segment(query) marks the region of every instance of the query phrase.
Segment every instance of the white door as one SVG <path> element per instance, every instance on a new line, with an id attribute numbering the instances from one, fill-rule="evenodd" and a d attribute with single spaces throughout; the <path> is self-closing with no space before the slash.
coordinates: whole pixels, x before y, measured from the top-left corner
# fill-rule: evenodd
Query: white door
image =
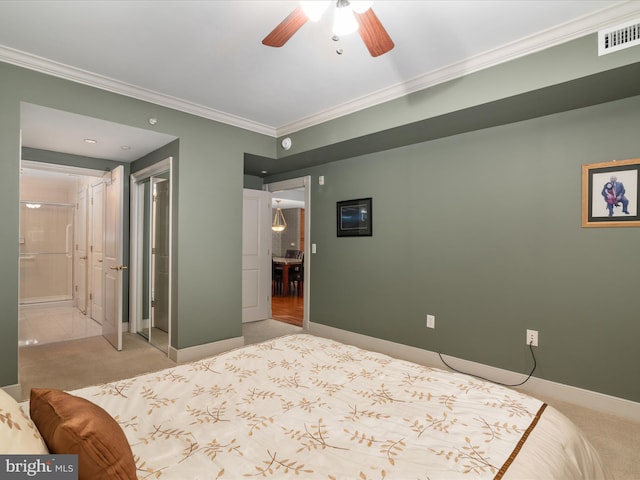
<path id="1" fill-rule="evenodd" d="M 243 240 L 242 285 L 242 323 L 265 319 L 271 317 L 271 192 L 243 189 Z"/>
<path id="2" fill-rule="evenodd" d="M 105 204 L 104 200 L 105 184 L 101 180 L 100 182 L 91 186 L 91 214 L 92 222 L 90 232 L 90 278 L 91 284 L 90 307 L 91 318 L 102 325 L 104 316 L 103 305 L 103 272 L 104 250 L 104 212 Z"/>
<path id="3" fill-rule="evenodd" d="M 103 283 L 104 316 L 102 326 L 102 335 L 118 350 L 122 350 L 122 281 L 126 266 L 122 265 L 123 235 L 123 207 L 122 203 L 124 182 L 123 181 L 124 170 L 123 166 L 117 166 L 112 172 L 105 175 L 105 203 Z"/>
<path id="4" fill-rule="evenodd" d="M 87 208 L 88 202 L 87 191 L 87 187 L 83 186 L 77 193 L 76 226 L 75 237 L 76 237 L 75 248 L 75 263 L 76 267 L 75 276 L 75 298 L 76 308 L 86 315 L 87 309 L 87 292 L 88 288 L 87 275 L 87 261 L 88 257 L 87 252 Z"/>

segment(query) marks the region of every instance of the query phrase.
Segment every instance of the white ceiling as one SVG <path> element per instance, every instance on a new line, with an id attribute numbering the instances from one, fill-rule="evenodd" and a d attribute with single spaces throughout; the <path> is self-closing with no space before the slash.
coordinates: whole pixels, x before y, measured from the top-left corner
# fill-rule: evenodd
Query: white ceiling
<path id="1" fill-rule="evenodd" d="M 0 61 L 5 61 L 277 137 L 503 61 L 585 35 L 640 15 L 640 2 L 566 0 L 438 1 L 375 1 L 373 9 L 396 44 L 391 52 L 376 58 L 370 56 L 356 33 L 340 40 L 345 54 L 337 55 L 331 37 L 328 12 L 320 23 L 307 23 L 280 49 L 263 46 L 260 41 L 298 5 L 295 1 L 244 0 L 224 1 L 115 1 L 1 0 L 0 5 Z M 78 132 L 78 118 L 28 106 L 22 124 L 25 145 L 70 153 L 71 143 L 92 134 Z M 171 141 L 166 138 L 145 139 L 148 131 L 111 130 L 105 121 L 102 139 L 122 156 L 121 144 L 137 148 L 137 143 Z M 60 128 L 55 135 L 44 136 L 54 123 Z M 61 130 L 73 131 L 67 139 Z M 125 131 L 135 137 L 124 139 Z"/>
<path id="2" fill-rule="evenodd" d="M 285 190 L 273 192 L 272 199 L 272 208 L 280 207 L 281 209 L 300 208 L 305 208 L 305 200 L 304 198 L 305 192 L 304 188 L 299 188 L 297 189 Z"/>
<path id="3" fill-rule="evenodd" d="M 100 158 L 123 162 L 131 162 L 173 141 L 177 137 L 132 127 L 27 103 L 21 103 L 22 144 L 31 148 L 54 151 L 95 158 Z"/>

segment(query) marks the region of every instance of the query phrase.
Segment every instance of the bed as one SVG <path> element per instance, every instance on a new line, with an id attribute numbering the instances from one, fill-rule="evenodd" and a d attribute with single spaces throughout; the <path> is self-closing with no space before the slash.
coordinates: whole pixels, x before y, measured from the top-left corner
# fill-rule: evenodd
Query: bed
<path id="1" fill-rule="evenodd" d="M 275 478 L 352 479 L 604 479 L 608 477 L 595 450 L 573 424 L 553 408 L 532 397 L 458 373 L 423 366 L 312 335 L 296 334 L 244 347 L 192 363 L 112 383 L 79 389 L 57 400 L 64 405 L 70 397 L 86 403 L 88 409 L 104 410 L 126 439 L 137 478 L 174 480 Z M 30 411 L 47 446 L 51 447 L 51 425 L 42 427 L 42 403 L 49 409 L 48 399 L 31 397 L 31 404 L 22 404 L 24 412 Z M 74 405 L 67 412 L 73 422 L 83 409 Z M 117 461 L 130 454 L 114 453 Z M 103 478 L 131 478 L 114 474 Z M 100 438 L 103 427 L 91 434 Z"/>

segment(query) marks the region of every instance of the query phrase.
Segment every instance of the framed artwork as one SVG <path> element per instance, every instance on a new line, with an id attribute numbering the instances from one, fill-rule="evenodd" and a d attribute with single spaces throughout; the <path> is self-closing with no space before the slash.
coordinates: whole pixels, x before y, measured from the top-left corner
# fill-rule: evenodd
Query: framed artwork
<path id="1" fill-rule="evenodd" d="M 629 159 L 582 165 L 582 227 L 640 227 L 640 218 L 638 210 L 639 203 L 640 167 L 640 159 Z"/>
<path id="2" fill-rule="evenodd" d="M 372 236 L 372 198 L 364 198 L 360 199 L 350 200 L 337 202 L 337 237 L 363 236 Z"/>

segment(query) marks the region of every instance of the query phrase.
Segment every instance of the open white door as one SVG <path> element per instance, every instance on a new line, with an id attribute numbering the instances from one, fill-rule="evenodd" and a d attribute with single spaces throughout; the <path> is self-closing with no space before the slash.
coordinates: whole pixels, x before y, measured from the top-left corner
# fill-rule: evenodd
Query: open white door
<path id="1" fill-rule="evenodd" d="M 87 314 L 87 284 L 87 260 L 88 256 L 87 251 L 87 207 L 88 203 L 87 192 L 87 187 L 83 186 L 77 193 L 76 225 L 75 236 L 76 240 L 75 245 L 75 263 L 76 267 L 75 278 L 75 298 L 76 306 L 83 314 Z"/>
<path id="2" fill-rule="evenodd" d="M 123 180 L 124 170 L 123 166 L 119 166 L 104 176 L 105 182 L 105 204 L 103 277 L 103 310 L 104 316 L 102 326 L 102 335 L 118 350 L 122 350 L 122 284 L 123 272 L 127 267 L 122 264 L 123 238 L 123 192 L 124 184 Z"/>
<path id="3" fill-rule="evenodd" d="M 90 317 L 102 326 L 104 316 L 103 307 L 103 297 L 104 293 L 103 288 L 104 272 L 103 274 L 104 250 L 104 198 L 105 186 L 104 182 L 100 181 L 101 182 L 91 185 L 91 213 L 92 222 L 90 232 L 90 238 L 91 248 L 89 258 L 91 259 L 90 266 L 91 295 L 90 296 Z"/>
<path id="4" fill-rule="evenodd" d="M 270 318 L 271 314 L 271 192 L 243 189 L 243 240 L 242 287 L 242 323 Z"/>

